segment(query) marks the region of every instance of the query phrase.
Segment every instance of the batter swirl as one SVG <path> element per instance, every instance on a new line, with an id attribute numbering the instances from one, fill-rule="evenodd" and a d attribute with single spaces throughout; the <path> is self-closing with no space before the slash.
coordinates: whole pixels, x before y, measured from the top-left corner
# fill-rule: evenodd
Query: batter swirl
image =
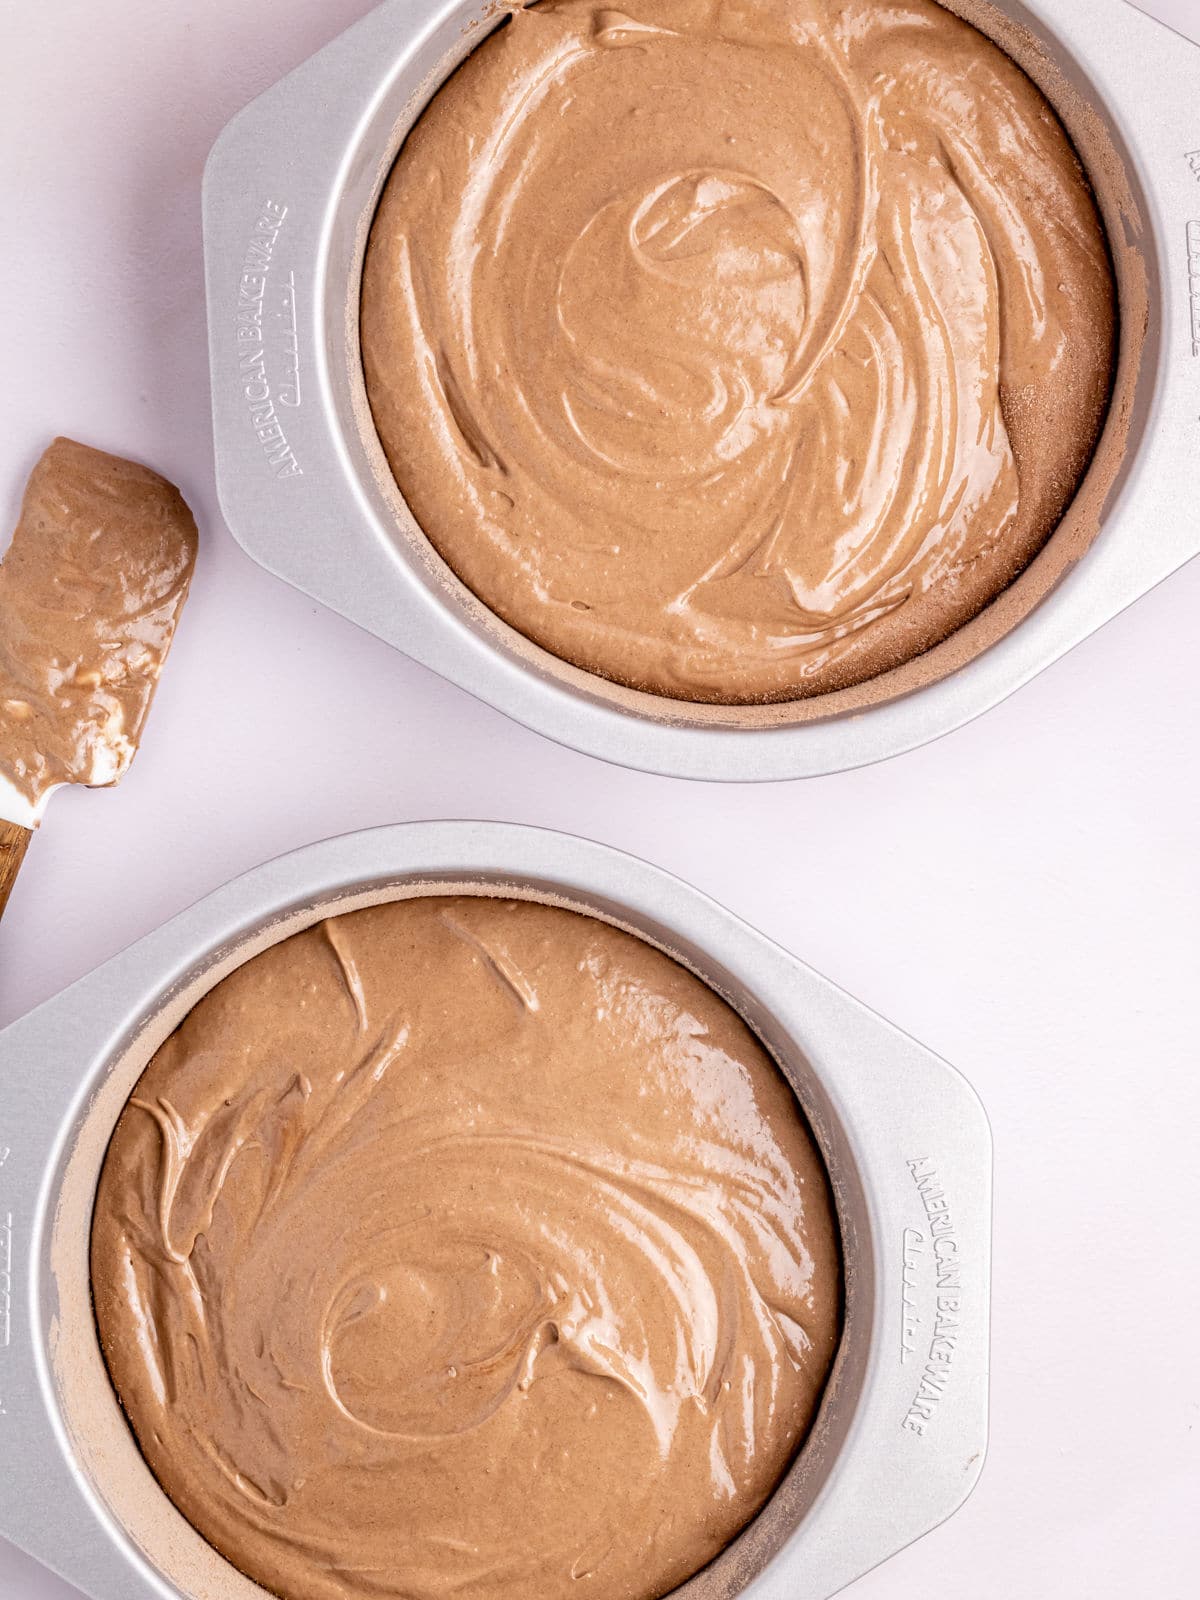
<path id="1" fill-rule="evenodd" d="M 264 952 L 213 989 L 151 1061 L 117 1127 L 102 1175 L 93 1228 L 93 1287 L 102 1343 L 112 1376 L 150 1466 L 183 1513 L 234 1565 L 288 1599 L 643 1600 L 664 1594 L 714 1556 L 766 1500 L 808 1429 L 829 1370 L 839 1328 L 840 1262 L 825 1173 L 789 1087 L 738 1017 L 701 982 L 639 940 L 586 917 L 532 903 L 432 896 L 335 918 Z"/>
<path id="2" fill-rule="evenodd" d="M 634 0 L 622 11 L 584 0 L 544 0 L 495 32 L 437 94 L 402 148 L 373 226 L 363 283 L 362 342 L 368 393 L 388 462 L 420 526 L 455 572 L 496 613 L 549 651 L 621 683 L 684 699 L 738 702 L 794 698 L 857 682 L 923 651 L 986 605 L 1040 548 L 1072 497 L 1096 440 L 1110 388 L 1115 302 L 1110 258 L 1092 195 L 1062 128 L 1034 84 L 980 33 L 928 0 Z"/>

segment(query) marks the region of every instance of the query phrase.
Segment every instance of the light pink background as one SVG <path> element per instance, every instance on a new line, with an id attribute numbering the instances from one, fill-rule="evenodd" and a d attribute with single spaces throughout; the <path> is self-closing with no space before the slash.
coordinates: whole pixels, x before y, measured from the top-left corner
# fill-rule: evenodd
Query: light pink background
<path id="1" fill-rule="evenodd" d="M 25 474 L 56 431 L 148 460 L 179 482 L 197 513 L 205 543 L 192 597 L 139 761 L 118 791 L 58 795 L 32 850 L 0 933 L 0 1025 L 22 1013 L 233 874 L 291 847 L 353 827 L 431 816 L 512 818 L 584 833 L 644 855 L 694 881 L 957 1064 L 977 1086 L 991 1114 L 997 1145 L 993 1424 L 990 1460 L 976 1496 L 949 1524 L 854 1587 L 855 1600 L 1006 1599 L 1186 1600 L 1200 1592 L 1200 1256 L 1200 1074 L 1196 1071 L 1197 837 L 1200 563 L 1176 577 L 1000 709 L 937 745 L 878 768 L 805 784 L 710 788 L 612 770 L 524 731 L 256 569 L 222 527 L 212 481 L 199 216 L 201 166 L 219 129 L 240 106 L 369 9 L 371 0 L 39 0 L 0 0 L 0 349 L 0 514 L 11 528 Z M 76 1593 L 0 1542 L 2 1600 L 68 1600 Z M 1146 0 L 1146 8 L 1200 37 L 1200 0 Z"/>

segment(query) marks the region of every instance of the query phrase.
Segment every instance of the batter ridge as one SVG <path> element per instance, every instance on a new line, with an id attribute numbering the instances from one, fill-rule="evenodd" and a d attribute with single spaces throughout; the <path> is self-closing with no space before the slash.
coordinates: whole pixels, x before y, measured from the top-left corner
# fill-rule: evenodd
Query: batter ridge
<path id="1" fill-rule="evenodd" d="M 455 574 L 500 618 L 557 656 L 620 684 L 683 700 L 740 703 L 794 699 L 859 683 L 920 654 L 982 610 L 1033 559 L 1068 508 L 1099 436 L 1113 378 L 1116 302 L 1110 255 L 1092 192 L 1064 130 L 1036 85 L 979 31 L 930 0 L 635 0 L 618 10 L 585 0 L 548 0 L 515 13 L 448 79 L 406 137 L 371 229 L 362 287 L 361 342 L 368 397 L 385 455 L 413 517 Z"/>
<path id="2" fill-rule="evenodd" d="M 640 940 L 589 917 L 531 902 L 430 895 L 332 918 L 259 954 L 210 990 L 150 1061 L 116 1127 L 99 1182 L 91 1245 L 94 1303 L 107 1367 L 149 1466 L 185 1518 L 236 1567 L 285 1600 L 655 1600 L 704 1566 L 763 1506 L 806 1437 L 839 1340 L 842 1262 L 824 1166 L 787 1081 L 734 1011 L 700 980 Z"/>

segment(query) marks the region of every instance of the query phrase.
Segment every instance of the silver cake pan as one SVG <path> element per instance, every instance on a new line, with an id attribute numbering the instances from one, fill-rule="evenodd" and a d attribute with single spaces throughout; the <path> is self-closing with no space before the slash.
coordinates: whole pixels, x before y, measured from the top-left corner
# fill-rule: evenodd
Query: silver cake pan
<path id="1" fill-rule="evenodd" d="M 935 739 L 992 707 L 1200 551 L 1200 50 L 1121 0 L 946 0 L 1009 49 L 1053 101 L 1094 179 L 1117 263 L 1123 342 L 1114 402 L 1090 481 L 1097 509 L 1087 513 L 1090 545 L 1081 558 L 1066 523 L 1003 599 L 931 652 L 866 687 L 778 708 L 701 707 L 621 689 L 541 651 L 482 608 L 431 549 L 395 489 L 369 415 L 358 347 L 359 286 L 366 235 L 383 182 L 406 131 L 446 75 L 508 10 L 491 0 L 390 0 L 244 110 L 219 137 L 205 174 L 204 223 L 217 478 L 222 509 L 235 536 L 262 565 L 525 725 L 584 752 L 633 767 L 689 778 L 753 780 L 810 776 L 869 763 Z"/>
<path id="2" fill-rule="evenodd" d="M 842 1236 L 846 1283 L 844 1337 L 814 1431 L 766 1510 L 716 1562 L 676 1592 L 690 1600 L 823 1600 L 952 1514 L 976 1484 L 986 1446 L 989 1319 L 991 1139 L 986 1117 L 970 1086 L 952 1069 L 726 910 L 663 871 L 601 845 L 537 829 L 487 823 L 437 822 L 381 828 L 319 843 L 256 869 L 205 899 L 0 1035 L 0 1532 L 98 1600 L 262 1600 L 264 1591 L 234 1570 L 174 1510 L 144 1464 L 106 1376 L 91 1310 L 88 1258 L 90 1218 L 100 1168 L 116 1117 L 151 1054 L 204 992 L 253 953 L 326 915 L 421 892 L 500 893 L 548 900 L 611 920 L 663 948 L 727 997 L 775 1055 L 808 1115 L 830 1171 Z"/>

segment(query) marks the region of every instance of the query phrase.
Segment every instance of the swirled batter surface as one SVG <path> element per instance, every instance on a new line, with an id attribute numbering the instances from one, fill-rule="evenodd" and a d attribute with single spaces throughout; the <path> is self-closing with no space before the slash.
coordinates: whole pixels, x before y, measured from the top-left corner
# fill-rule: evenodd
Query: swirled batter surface
<path id="1" fill-rule="evenodd" d="M 549 0 L 514 15 L 447 81 L 409 135 L 389 180 L 371 234 L 363 286 L 362 343 L 368 393 L 383 447 L 406 502 L 438 552 L 486 605 L 540 646 L 614 681 L 686 700 L 744 702 L 798 697 L 862 681 L 923 651 L 979 611 L 1023 568 L 1062 516 L 1092 452 L 1109 394 L 1116 312 L 1111 262 L 1092 194 L 1063 130 L 1035 85 L 981 33 L 928 0 L 632 0 L 620 10 L 587 0 Z"/>
<path id="2" fill-rule="evenodd" d="M 664 1594 L 710 1559 L 764 1503 L 809 1427 L 829 1369 L 839 1329 L 841 1276 L 836 1227 L 822 1164 L 786 1081 L 734 1012 L 698 979 L 639 940 L 589 918 L 538 904 L 468 897 L 425 897 L 338 917 L 275 946 L 234 972 L 205 997 L 150 1062 L 116 1128 L 99 1187 L 91 1251 L 95 1305 L 107 1364 L 148 1463 L 186 1518 L 239 1568 L 288 1600 L 557 1600 L 644 1600 Z"/>

